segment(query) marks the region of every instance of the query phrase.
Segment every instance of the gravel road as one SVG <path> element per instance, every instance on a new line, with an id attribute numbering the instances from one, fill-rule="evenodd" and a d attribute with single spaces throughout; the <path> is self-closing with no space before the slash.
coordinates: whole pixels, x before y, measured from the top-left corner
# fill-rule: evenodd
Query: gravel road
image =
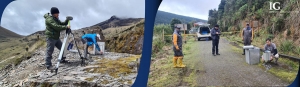
<path id="1" fill-rule="evenodd" d="M 201 67 L 204 71 L 197 74 L 197 86 L 286 86 L 290 85 L 286 82 L 285 82 L 271 74 L 260 68 L 256 65 L 248 65 L 245 61 L 245 60 L 244 56 L 239 53 L 233 51 L 232 46 L 233 45 L 230 45 L 228 41 L 222 38 L 223 39 L 220 39 L 219 49 L 219 53 L 222 55 L 213 56 L 211 51 L 212 43 L 211 41 L 200 41 L 196 42 L 198 46 L 200 52 L 197 52 L 198 56 L 199 56 L 199 60 L 194 62 L 195 67 Z"/>

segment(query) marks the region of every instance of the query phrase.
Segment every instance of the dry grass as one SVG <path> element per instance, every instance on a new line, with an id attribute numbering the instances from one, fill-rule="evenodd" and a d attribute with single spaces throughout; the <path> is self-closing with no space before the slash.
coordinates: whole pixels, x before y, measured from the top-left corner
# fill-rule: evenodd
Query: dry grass
<path id="1" fill-rule="evenodd" d="M 87 72 L 92 73 L 106 73 L 113 77 L 118 78 L 120 74 L 130 74 L 132 71 L 128 66 L 129 63 L 136 60 L 136 59 L 141 57 L 141 55 L 136 55 L 138 56 L 134 56 L 125 58 L 121 58 L 116 60 L 112 60 L 105 58 L 101 60 L 98 61 L 98 65 L 97 66 L 99 67 L 97 67 L 86 69 Z"/>
<path id="2" fill-rule="evenodd" d="M 12 64 L 16 65 L 18 64 L 28 57 L 38 48 L 42 46 L 45 46 L 45 42 L 44 39 L 41 38 L 41 39 L 37 41 L 34 35 L 26 38 L 30 41 L 27 42 L 23 41 L 21 43 L 22 38 L 15 38 L 11 40 L 6 42 L 2 42 L 0 45 L 1 48 L 0 53 L 0 70 L 7 65 Z M 29 45 L 29 49 L 27 53 L 25 49 L 25 48 L 27 44 Z"/>
<path id="3" fill-rule="evenodd" d="M 121 33 L 126 30 L 127 30 L 131 27 L 135 26 L 135 25 L 140 23 L 145 21 L 143 20 L 145 19 L 141 20 L 141 21 L 137 23 L 132 23 L 128 25 L 130 26 L 124 26 L 116 27 L 108 28 L 104 30 L 103 31 L 104 36 L 107 38 L 112 38 L 112 37 Z"/>
<path id="4" fill-rule="evenodd" d="M 163 47 L 166 49 L 161 50 L 158 52 L 151 55 L 156 55 L 154 59 L 155 61 L 152 62 L 150 68 L 150 72 L 148 80 L 148 86 L 153 87 L 175 87 L 179 85 L 177 84 L 184 83 L 185 83 L 190 86 L 195 86 L 196 84 L 196 75 L 195 71 L 191 71 L 188 76 L 185 76 L 183 77 L 179 75 L 182 71 L 180 68 L 173 68 L 172 57 L 173 59 L 173 51 L 167 48 L 171 47 L 172 45 L 169 44 Z M 191 38 L 189 39 L 188 39 L 187 43 L 183 45 L 183 52 L 185 56 L 185 58 L 190 58 L 195 57 L 198 55 L 196 54 L 191 54 L 198 48 L 191 48 L 196 45 L 197 45 L 194 41 L 194 40 L 195 39 Z M 191 64 L 194 64 L 195 60 L 191 59 L 187 59 L 189 60 L 183 60 L 187 66 L 188 67 L 192 68 L 195 67 Z"/>

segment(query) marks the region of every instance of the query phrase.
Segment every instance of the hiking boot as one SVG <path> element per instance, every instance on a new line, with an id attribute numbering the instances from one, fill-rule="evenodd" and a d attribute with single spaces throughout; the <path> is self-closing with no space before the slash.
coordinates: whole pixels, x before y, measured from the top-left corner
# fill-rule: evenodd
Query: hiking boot
<path id="1" fill-rule="evenodd" d="M 216 55 L 220 55 L 218 52 Z"/>
<path id="2" fill-rule="evenodd" d="M 50 70 L 54 70 L 56 68 L 52 66 L 48 66 L 47 69 Z"/>
<path id="3" fill-rule="evenodd" d="M 275 58 L 275 65 L 278 65 L 277 60 L 278 62 L 278 58 Z"/>
<path id="4" fill-rule="evenodd" d="M 61 63 L 68 63 L 70 62 L 66 60 L 62 60 L 62 61 L 59 62 Z"/>

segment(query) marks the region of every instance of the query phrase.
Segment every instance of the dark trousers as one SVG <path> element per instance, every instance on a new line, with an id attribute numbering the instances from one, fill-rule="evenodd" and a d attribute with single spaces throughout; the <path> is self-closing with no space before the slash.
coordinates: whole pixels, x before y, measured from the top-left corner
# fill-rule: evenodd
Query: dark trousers
<path id="1" fill-rule="evenodd" d="M 87 58 L 87 54 L 89 54 L 88 51 L 88 47 L 89 47 L 87 43 L 87 39 L 83 38 L 85 39 L 82 39 L 82 42 L 84 46 L 84 58 Z"/>
<path id="2" fill-rule="evenodd" d="M 214 53 L 219 54 L 218 46 L 219 44 L 219 39 L 216 39 L 212 40 L 212 54 L 216 54 Z"/>
<path id="3" fill-rule="evenodd" d="M 46 40 L 47 44 L 46 49 L 46 54 L 45 63 L 46 67 L 52 66 L 51 59 L 52 61 L 52 54 L 54 50 L 54 46 L 55 47 L 60 50 L 61 50 L 62 44 L 61 40 L 60 39 L 56 40 L 55 39 L 47 38 Z M 62 60 L 65 60 L 66 57 L 62 57 Z"/>
<path id="4" fill-rule="evenodd" d="M 247 46 L 251 45 L 251 40 L 252 39 L 248 38 L 244 40 L 244 46 Z M 243 54 L 245 54 L 245 49 L 243 49 Z"/>
<path id="5" fill-rule="evenodd" d="M 178 49 L 177 51 L 175 47 L 173 47 L 174 55 L 176 57 L 183 57 L 182 47 L 179 47 L 179 51 Z"/>

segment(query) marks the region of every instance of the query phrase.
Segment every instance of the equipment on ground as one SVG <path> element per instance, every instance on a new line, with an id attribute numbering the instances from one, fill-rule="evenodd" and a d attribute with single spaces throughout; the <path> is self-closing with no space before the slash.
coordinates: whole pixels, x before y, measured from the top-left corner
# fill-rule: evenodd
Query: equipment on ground
<path id="1" fill-rule="evenodd" d="M 245 58 L 247 63 L 251 65 L 256 64 L 258 64 L 260 59 L 260 49 L 257 47 L 255 47 L 252 45 L 248 46 L 244 46 L 243 49 L 245 49 Z"/>
<path id="2" fill-rule="evenodd" d="M 270 59 L 271 57 L 271 52 L 269 51 L 265 51 L 263 54 L 263 59 L 266 61 L 272 60 Z"/>

